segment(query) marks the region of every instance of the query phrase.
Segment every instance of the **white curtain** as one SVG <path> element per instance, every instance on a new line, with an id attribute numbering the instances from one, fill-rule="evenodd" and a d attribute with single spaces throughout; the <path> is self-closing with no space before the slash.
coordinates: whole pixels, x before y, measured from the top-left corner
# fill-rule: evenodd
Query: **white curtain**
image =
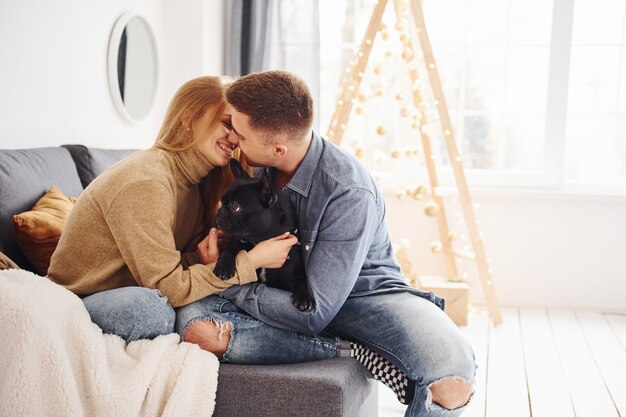
<path id="1" fill-rule="evenodd" d="M 224 74 L 235 77 L 268 69 L 270 36 L 270 29 L 272 25 L 272 6 L 273 0 L 227 0 L 225 4 L 225 20 L 226 24 L 225 35 L 225 47 Z"/>

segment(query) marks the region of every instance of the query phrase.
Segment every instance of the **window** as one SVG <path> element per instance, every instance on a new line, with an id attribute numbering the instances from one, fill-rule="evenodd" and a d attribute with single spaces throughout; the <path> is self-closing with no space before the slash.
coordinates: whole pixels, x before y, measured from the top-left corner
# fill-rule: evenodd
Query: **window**
<path id="1" fill-rule="evenodd" d="M 590 0 L 576 0 L 573 15 L 569 80 L 565 137 L 565 183 L 601 184 L 605 185 L 626 184 L 626 6 L 626 2 L 613 0 L 598 2 Z"/>
<path id="2" fill-rule="evenodd" d="M 557 187 L 608 187 L 612 190 L 626 191 L 626 4 L 623 0 L 592 1 L 587 0 L 422 0 L 427 28 L 439 70 L 459 149 L 468 175 L 473 184 Z M 376 174 L 393 182 L 401 175 L 422 169 L 423 164 L 413 151 L 420 147 L 419 134 L 415 129 L 416 112 L 411 102 L 411 87 L 407 66 L 418 65 L 419 55 L 409 62 L 402 55 L 401 33 L 414 36 L 406 26 L 396 26 L 393 1 L 389 0 L 383 20 L 386 28 L 378 33 L 342 143 L 347 150 L 362 156 L 363 162 Z M 359 46 L 375 4 L 376 0 L 318 0 L 319 37 L 315 41 L 318 71 L 302 70 L 303 63 L 311 61 L 301 49 L 292 56 L 293 65 L 273 64 L 300 74 L 314 86 L 318 107 L 317 130 L 324 134 L 336 105 L 341 82 Z M 447 161 L 434 107 L 427 110 L 427 116 L 433 123 L 431 130 L 436 157 L 445 184 Z M 283 29 L 286 38 L 298 39 L 299 26 L 286 24 Z M 427 77 L 422 68 L 419 75 Z"/>

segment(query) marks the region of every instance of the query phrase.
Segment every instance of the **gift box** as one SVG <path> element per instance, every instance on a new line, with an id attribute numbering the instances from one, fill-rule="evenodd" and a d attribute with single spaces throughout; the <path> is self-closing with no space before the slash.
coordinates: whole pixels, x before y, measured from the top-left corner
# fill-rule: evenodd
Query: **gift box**
<path id="1" fill-rule="evenodd" d="M 466 282 L 458 281 L 450 281 L 446 278 L 437 276 L 420 276 L 420 288 L 425 291 L 432 292 L 445 299 L 445 311 L 455 324 L 460 325 L 467 325 L 468 317 L 469 291 L 469 286 Z"/>

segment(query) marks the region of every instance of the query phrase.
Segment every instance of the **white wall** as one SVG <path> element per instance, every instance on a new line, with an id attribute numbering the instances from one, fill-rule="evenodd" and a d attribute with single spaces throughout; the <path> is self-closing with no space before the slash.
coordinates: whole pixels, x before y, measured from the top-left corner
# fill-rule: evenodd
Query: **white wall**
<path id="1" fill-rule="evenodd" d="M 200 75 L 221 75 L 223 66 L 223 0 L 187 0 L 183 2 L 163 0 L 163 31 L 162 46 L 164 58 L 161 62 L 162 73 L 163 115 L 170 99 L 181 84 L 190 79 Z"/>
<path id="2" fill-rule="evenodd" d="M 515 193 L 473 191 L 473 202 L 480 204 L 477 213 L 487 254 L 491 261 L 495 289 L 501 305 L 545 305 L 595 309 L 626 312 L 626 197 L 571 196 L 525 192 Z M 394 194 L 388 193 L 384 195 L 387 203 L 387 221 L 394 244 L 404 238 L 411 240 L 409 251 L 412 255 L 414 269 L 420 274 L 445 275 L 443 255 L 430 252 L 430 242 L 439 239 L 435 218 L 425 216 L 422 205 L 411 199 L 398 200 Z M 471 260 L 462 260 L 458 271 L 467 271 L 471 286 L 470 299 L 480 302 L 484 300 L 480 280 Z M 456 222 L 456 214 L 461 206 L 451 204 L 451 198 L 445 198 L 444 207 L 456 207 L 449 213 L 451 228 L 458 232 L 467 234 L 463 224 Z"/>
<path id="3" fill-rule="evenodd" d="M 113 148 L 141 148 L 150 146 L 154 140 L 171 95 L 182 82 L 199 75 L 220 73 L 222 67 L 221 46 L 222 0 L 188 0 L 181 2 L 162 0 L 111 0 L 103 2 L 79 0 L 62 0 L 58 1 L 34 0 L 4 1 L 0 1 L 0 61 L 1 65 L 0 90 L 0 148 L 10 149 L 60 145 L 66 143 L 80 143 L 94 147 Z M 157 41 L 160 77 L 154 105 L 146 118 L 135 124 L 126 123 L 118 114 L 110 97 L 107 74 L 107 50 L 110 33 L 117 18 L 126 11 L 134 11 L 146 18 L 151 25 Z M 214 59 L 205 59 L 205 52 L 213 50 Z"/>

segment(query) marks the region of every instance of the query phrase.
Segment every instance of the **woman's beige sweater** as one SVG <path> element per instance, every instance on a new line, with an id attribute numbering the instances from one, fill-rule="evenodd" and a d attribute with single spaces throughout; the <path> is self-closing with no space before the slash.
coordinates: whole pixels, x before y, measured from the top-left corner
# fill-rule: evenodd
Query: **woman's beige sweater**
<path id="1" fill-rule="evenodd" d="M 205 237 L 202 225 L 204 216 L 198 183 L 213 167 L 195 146 L 188 151 L 176 153 L 155 149 L 140 151 L 115 164 L 99 176 L 84 190 L 69 217 L 51 261 L 48 273 L 50 279 L 76 293 L 84 295 L 121 287 L 137 285 L 160 290 L 174 307 L 179 307 L 225 289 L 235 284 L 244 284 L 257 280 L 256 272 L 245 251 L 241 251 L 237 256 L 237 275 L 224 282 L 213 274 L 214 264 L 204 265 L 200 263 L 195 251 L 198 243 Z"/>

